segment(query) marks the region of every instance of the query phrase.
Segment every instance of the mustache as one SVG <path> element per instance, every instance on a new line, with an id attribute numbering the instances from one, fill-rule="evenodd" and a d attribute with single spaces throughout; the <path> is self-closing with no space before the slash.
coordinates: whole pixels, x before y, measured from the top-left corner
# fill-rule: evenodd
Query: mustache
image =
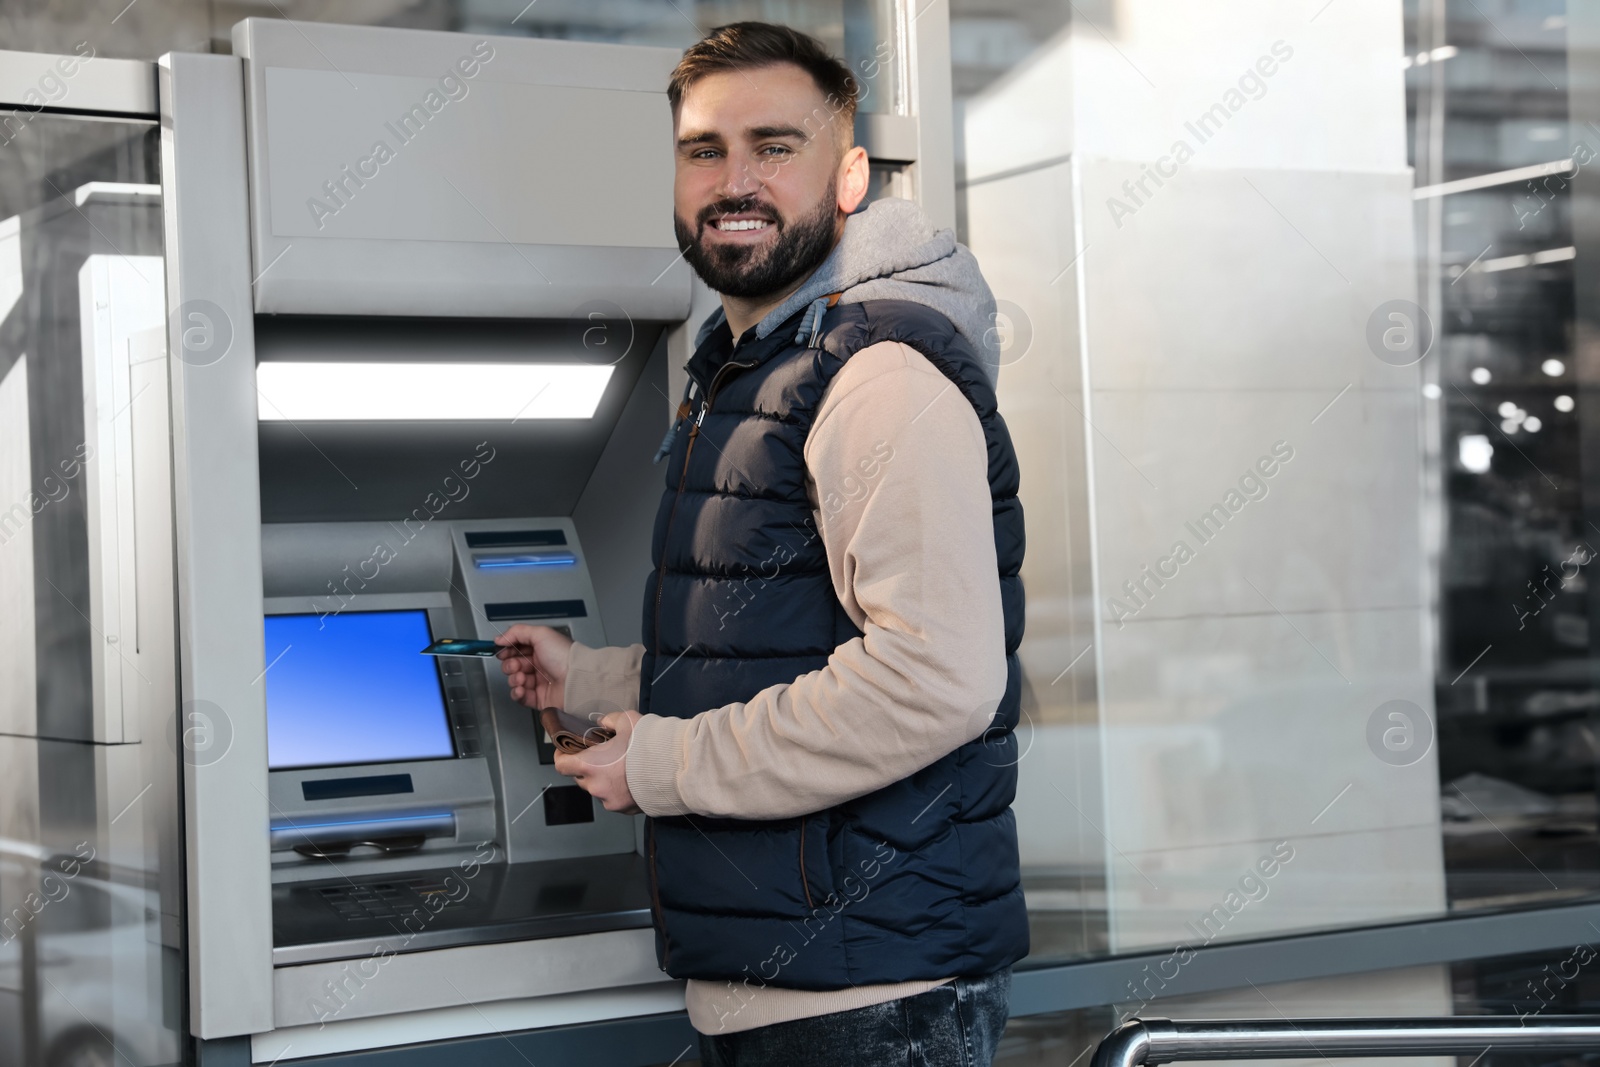
<path id="1" fill-rule="evenodd" d="M 754 214 L 781 228 L 784 226 L 784 221 L 776 209 L 753 198 L 730 198 L 716 201 L 701 210 L 697 217 L 697 229 L 703 229 L 707 224 L 730 215 L 741 214 Z"/>

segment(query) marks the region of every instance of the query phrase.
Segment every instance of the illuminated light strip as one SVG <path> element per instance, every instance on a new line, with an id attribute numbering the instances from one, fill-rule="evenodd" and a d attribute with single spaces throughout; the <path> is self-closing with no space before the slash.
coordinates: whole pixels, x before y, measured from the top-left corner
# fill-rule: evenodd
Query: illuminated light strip
<path id="1" fill-rule="evenodd" d="M 1495 272 L 1576 259 L 1576 246 L 1567 246 L 1561 248 L 1551 249 L 1529 254 L 1516 255 L 1481 261 L 1476 269 L 1482 272 Z"/>
<path id="2" fill-rule="evenodd" d="M 592 418 L 614 368 L 582 364 L 272 362 L 257 365 L 258 415 L 259 421 L 500 420 Z"/>
<path id="3" fill-rule="evenodd" d="M 1569 177 L 1575 168 L 1574 160 L 1569 158 L 1531 166 L 1498 172 L 1427 186 L 1416 187 L 1413 191 L 1413 199 L 1418 200 L 1477 190 L 1557 174 Z"/>
<path id="4" fill-rule="evenodd" d="M 486 569 L 555 566 L 574 566 L 578 560 L 573 553 L 551 553 L 549 554 L 531 554 L 496 556 L 474 555 L 474 564 L 477 569 Z"/>

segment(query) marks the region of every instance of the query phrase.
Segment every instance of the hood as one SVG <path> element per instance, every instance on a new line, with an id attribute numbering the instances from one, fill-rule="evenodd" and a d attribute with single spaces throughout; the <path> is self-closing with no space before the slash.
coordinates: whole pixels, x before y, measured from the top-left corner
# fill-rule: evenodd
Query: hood
<path id="1" fill-rule="evenodd" d="M 842 238 L 830 254 L 802 286 L 756 325 L 757 337 L 764 338 L 801 308 L 813 305 L 796 340 L 805 344 L 805 334 L 816 327 L 830 294 L 841 293 L 839 303 L 857 303 L 870 300 L 904 300 L 930 308 L 946 317 L 977 353 L 992 384 L 997 381 L 999 361 L 998 334 L 994 329 L 996 303 L 972 253 L 955 240 L 952 230 L 936 230 L 917 204 L 901 198 L 882 198 L 847 218 Z M 697 336 L 697 348 L 726 317 L 720 307 L 703 324 Z"/>

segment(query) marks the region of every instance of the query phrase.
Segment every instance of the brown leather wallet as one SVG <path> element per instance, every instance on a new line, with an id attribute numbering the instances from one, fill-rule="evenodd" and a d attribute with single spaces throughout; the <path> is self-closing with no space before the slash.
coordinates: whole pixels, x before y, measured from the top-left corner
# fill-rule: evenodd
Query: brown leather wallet
<path id="1" fill-rule="evenodd" d="M 586 722 L 559 709 L 547 707 L 539 710 L 538 715 L 542 727 L 549 736 L 557 750 L 566 753 L 576 753 L 609 740 L 615 736 L 615 730 Z"/>

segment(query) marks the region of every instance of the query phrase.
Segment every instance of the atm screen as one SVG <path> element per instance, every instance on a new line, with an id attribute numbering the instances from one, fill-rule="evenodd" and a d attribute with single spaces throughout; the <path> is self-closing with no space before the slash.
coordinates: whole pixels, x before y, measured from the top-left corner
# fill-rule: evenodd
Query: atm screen
<path id="1" fill-rule="evenodd" d="M 349 612 L 333 615 L 299 614 L 265 616 L 267 726 L 269 770 L 416 760 L 454 757 L 455 750 L 435 660 L 418 652 L 433 640 L 425 609 Z"/>

